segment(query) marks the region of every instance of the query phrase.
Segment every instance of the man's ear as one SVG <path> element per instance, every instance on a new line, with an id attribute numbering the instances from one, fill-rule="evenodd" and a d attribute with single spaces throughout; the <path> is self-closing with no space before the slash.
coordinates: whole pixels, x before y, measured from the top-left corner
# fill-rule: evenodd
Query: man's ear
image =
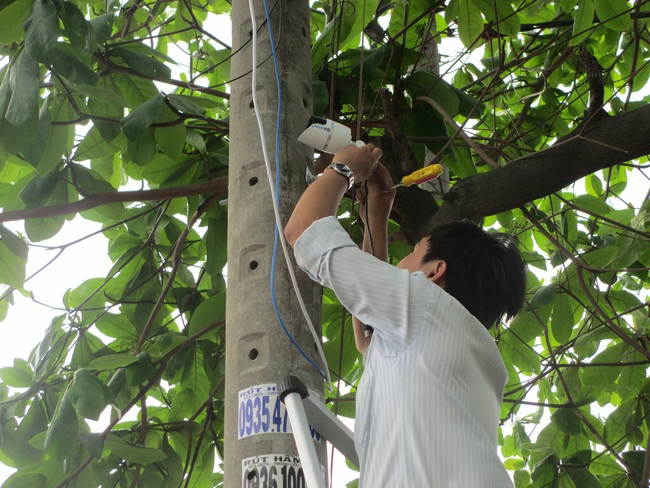
<path id="1" fill-rule="evenodd" d="M 426 274 L 428 279 L 434 283 L 444 288 L 445 281 L 446 275 L 447 265 L 446 261 L 439 259 L 435 259 L 427 264 Z"/>

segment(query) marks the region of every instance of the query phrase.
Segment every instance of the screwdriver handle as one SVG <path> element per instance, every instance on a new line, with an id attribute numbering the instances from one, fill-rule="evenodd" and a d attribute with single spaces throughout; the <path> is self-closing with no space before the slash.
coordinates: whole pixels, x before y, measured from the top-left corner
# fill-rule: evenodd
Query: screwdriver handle
<path id="1" fill-rule="evenodd" d="M 402 186 L 406 187 L 410 186 L 414 184 L 420 184 L 430 180 L 436 178 L 442 174 L 443 170 L 442 165 L 438 164 L 433 164 L 418 170 L 402 178 L 401 182 L 393 186 L 395 187 Z"/>

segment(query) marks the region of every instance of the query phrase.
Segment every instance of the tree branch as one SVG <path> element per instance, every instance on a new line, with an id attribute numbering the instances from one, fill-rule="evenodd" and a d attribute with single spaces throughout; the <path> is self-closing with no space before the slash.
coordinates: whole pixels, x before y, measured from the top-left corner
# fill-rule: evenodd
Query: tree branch
<path id="1" fill-rule="evenodd" d="M 641 108 L 618 116 L 593 119 L 577 134 L 545 150 L 525 156 L 497 169 L 461 180 L 447 193 L 439 210 L 418 229 L 417 235 L 423 237 L 431 228 L 453 220 L 467 218 L 475 220 L 515 208 L 558 191 L 583 177 L 598 171 L 650 154 L 650 140 L 647 136 L 650 131 L 650 104 Z"/>
<path id="2" fill-rule="evenodd" d="M 222 194 L 227 193 L 228 177 L 221 177 L 214 180 L 178 187 L 173 187 L 145 190 L 104 193 L 98 193 L 81 200 L 74 202 L 30 209 L 24 209 L 5 212 L 0 213 L 0 222 L 24 220 L 72 214 L 91 209 L 103 205 L 115 203 L 138 202 L 169 199 L 192 196 L 209 193 Z"/>

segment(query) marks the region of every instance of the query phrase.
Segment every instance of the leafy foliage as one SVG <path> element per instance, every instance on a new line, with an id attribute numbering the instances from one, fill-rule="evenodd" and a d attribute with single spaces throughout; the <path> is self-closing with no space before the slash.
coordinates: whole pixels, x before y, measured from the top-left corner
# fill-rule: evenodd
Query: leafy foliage
<path id="1" fill-rule="evenodd" d="M 230 2 L 91 2 L 83 0 L 11 0 L 0 3 L 0 192 L 1 222 L 24 221 L 24 228 L 0 224 L 0 318 L 4 318 L 15 294 L 32 292 L 26 270 L 30 249 L 56 235 L 75 214 L 101 224 L 112 267 L 106 276 L 91 277 L 64 295 L 65 312 L 54 318 L 30 356 L 0 370 L 0 461 L 17 470 L 2 487 L 35 486 L 220 486 L 221 472 L 212 468 L 223 447 L 223 419 L 226 210 L 215 203 L 224 191 L 228 168 L 229 60 L 239 54 L 212 32 L 216 15 L 229 15 Z M 447 166 L 452 190 L 473 176 L 498 171 L 513 161 L 580 136 L 583 123 L 630 113 L 648 104 L 646 87 L 650 73 L 650 2 L 619 0 L 501 1 L 474 0 L 424 1 L 312 1 L 311 28 L 314 113 L 362 127 L 359 138 L 381 140 L 386 162 L 396 179 L 422 165 L 427 153 Z M 525 310 L 494 333 L 510 375 L 502 410 L 501 452 L 518 488 L 591 487 L 616 488 L 641 486 L 650 466 L 646 449 L 650 431 L 649 333 L 650 205 L 647 198 L 648 180 L 642 170 L 647 159 L 596 167 L 582 182 L 508 206 L 506 197 L 515 186 L 533 187 L 540 181 L 504 181 L 474 198 L 502 195 L 507 207 L 496 214 L 479 214 L 485 225 L 517 236 L 529 266 L 529 297 Z M 328 403 L 341 415 L 354 416 L 354 392 L 363 368 L 354 346 L 349 317 L 327 290 L 323 298 L 323 333 L 330 367 L 340 380 Z M 422 210 L 433 213 L 449 203 L 416 189 L 401 189 L 391 230 L 391 257 L 397 260 L 406 253 L 410 219 L 423 223 Z M 92 432 L 89 422 L 108 410 L 110 419 L 102 432 Z M 360 236 L 354 217 L 341 217 L 353 235 Z M 460 54 L 449 47 L 448 39 L 460 39 Z M 427 198 L 425 206 L 412 204 L 415 198 Z M 126 191 L 134 183 L 145 190 Z"/>

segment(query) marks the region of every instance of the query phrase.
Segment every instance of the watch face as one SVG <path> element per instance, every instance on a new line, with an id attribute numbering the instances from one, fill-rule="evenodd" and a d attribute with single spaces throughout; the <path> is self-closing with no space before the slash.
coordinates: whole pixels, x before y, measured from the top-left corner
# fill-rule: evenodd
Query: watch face
<path id="1" fill-rule="evenodd" d="M 330 166 L 333 170 L 348 179 L 348 189 L 352 187 L 354 183 L 354 176 L 352 170 L 348 166 L 343 163 L 339 162 L 333 162 Z"/>
<path id="2" fill-rule="evenodd" d="M 352 173 L 349 167 L 342 163 L 335 163 L 335 165 L 338 171 L 343 174 L 349 175 L 353 174 Z"/>

